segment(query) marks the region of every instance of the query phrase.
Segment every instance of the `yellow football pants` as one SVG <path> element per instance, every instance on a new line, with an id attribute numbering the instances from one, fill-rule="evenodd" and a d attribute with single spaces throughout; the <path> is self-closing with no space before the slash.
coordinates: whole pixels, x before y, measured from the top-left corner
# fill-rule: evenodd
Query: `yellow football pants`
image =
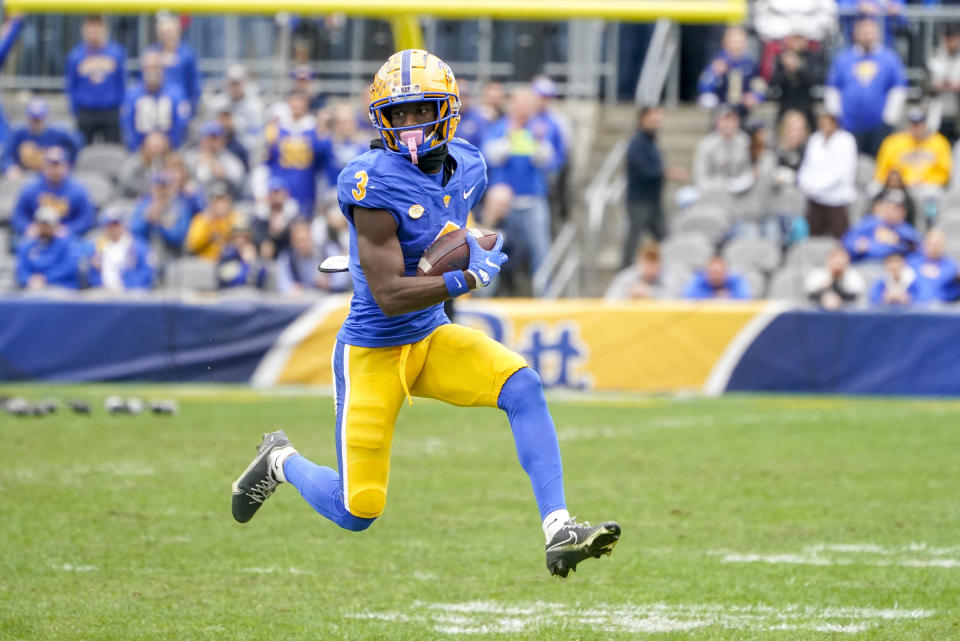
<path id="1" fill-rule="evenodd" d="M 510 376 L 527 365 L 523 357 L 477 330 L 454 324 L 447 324 L 439 327 L 422 340 L 409 345 L 371 348 L 347 345 L 338 341 L 334 349 L 333 361 L 337 418 L 337 442 L 340 473 L 346 507 L 351 514 L 364 518 L 375 518 L 381 514 L 385 506 L 394 426 L 397 415 L 405 399 L 411 396 L 437 399 L 454 405 L 496 407 L 501 388 Z"/>

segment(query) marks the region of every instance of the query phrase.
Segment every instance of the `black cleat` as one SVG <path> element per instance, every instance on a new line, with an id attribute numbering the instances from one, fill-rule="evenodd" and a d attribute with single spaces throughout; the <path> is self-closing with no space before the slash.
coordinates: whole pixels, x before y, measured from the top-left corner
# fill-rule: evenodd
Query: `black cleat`
<path id="1" fill-rule="evenodd" d="M 267 498 L 271 496 L 282 481 L 278 479 L 271 465 L 271 454 L 279 449 L 288 448 L 293 451 L 292 444 L 282 429 L 263 435 L 262 443 L 257 448 L 257 455 L 245 470 L 233 483 L 232 514 L 236 521 L 245 523 L 249 521 Z"/>
<path id="2" fill-rule="evenodd" d="M 577 564 L 588 558 L 598 558 L 602 555 L 610 555 L 620 536 L 621 528 L 616 522 L 609 521 L 597 526 L 590 526 L 589 522 L 578 523 L 570 519 L 553 537 L 546 546 L 546 562 L 549 573 L 566 579 L 570 570 L 576 570 Z"/>

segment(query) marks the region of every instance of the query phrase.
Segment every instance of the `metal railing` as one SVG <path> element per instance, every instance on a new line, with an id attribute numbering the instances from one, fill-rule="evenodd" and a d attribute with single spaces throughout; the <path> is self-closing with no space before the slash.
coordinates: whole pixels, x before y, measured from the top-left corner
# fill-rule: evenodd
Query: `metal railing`
<path id="1" fill-rule="evenodd" d="M 630 142 L 622 138 L 613 147 L 604 159 L 584 193 L 587 215 L 569 220 L 562 228 L 543 263 L 534 276 L 533 285 L 534 295 L 546 298 L 556 298 L 560 296 L 596 295 L 598 265 L 597 260 L 600 250 L 601 238 L 612 204 L 623 199 L 626 188 L 626 179 L 621 170 Z M 679 48 L 679 30 L 673 21 L 662 19 L 656 24 L 646 58 L 638 79 L 635 99 L 636 105 L 658 104 L 666 86 L 676 67 Z"/>

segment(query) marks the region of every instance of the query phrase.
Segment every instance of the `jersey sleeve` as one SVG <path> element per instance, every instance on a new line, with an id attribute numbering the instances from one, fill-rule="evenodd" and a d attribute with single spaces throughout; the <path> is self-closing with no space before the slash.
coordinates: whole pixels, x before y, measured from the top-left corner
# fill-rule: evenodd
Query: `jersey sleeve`
<path id="1" fill-rule="evenodd" d="M 341 210 L 346 218 L 353 224 L 354 208 L 378 209 L 388 211 L 393 217 L 399 226 L 400 220 L 398 215 L 394 209 L 394 203 L 390 202 L 390 192 L 393 188 L 388 178 L 377 170 L 375 163 L 366 162 L 362 159 L 356 159 L 347 165 L 338 177 L 337 186 L 338 199 Z"/>

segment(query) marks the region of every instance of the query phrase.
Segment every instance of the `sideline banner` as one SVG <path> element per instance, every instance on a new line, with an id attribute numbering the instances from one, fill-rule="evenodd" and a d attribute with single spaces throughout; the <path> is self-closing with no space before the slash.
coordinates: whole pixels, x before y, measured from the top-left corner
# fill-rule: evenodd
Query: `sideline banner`
<path id="1" fill-rule="evenodd" d="M 479 329 L 522 354 L 549 387 L 642 393 L 751 391 L 960 396 L 960 314 L 949 311 L 896 312 L 870 311 L 831 313 L 791 309 L 775 303 L 713 304 L 679 302 L 610 303 L 598 300 L 566 300 L 558 301 L 473 299 L 457 303 L 456 322 Z M 348 311 L 349 296 L 335 296 L 312 305 L 229 302 L 201 304 L 159 300 L 131 302 L 0 297 L 0 380 L 214 382 L 249 382 L 261 386 L 292 384 L 331 384 L 330 359 L 337 332 Z"/>

